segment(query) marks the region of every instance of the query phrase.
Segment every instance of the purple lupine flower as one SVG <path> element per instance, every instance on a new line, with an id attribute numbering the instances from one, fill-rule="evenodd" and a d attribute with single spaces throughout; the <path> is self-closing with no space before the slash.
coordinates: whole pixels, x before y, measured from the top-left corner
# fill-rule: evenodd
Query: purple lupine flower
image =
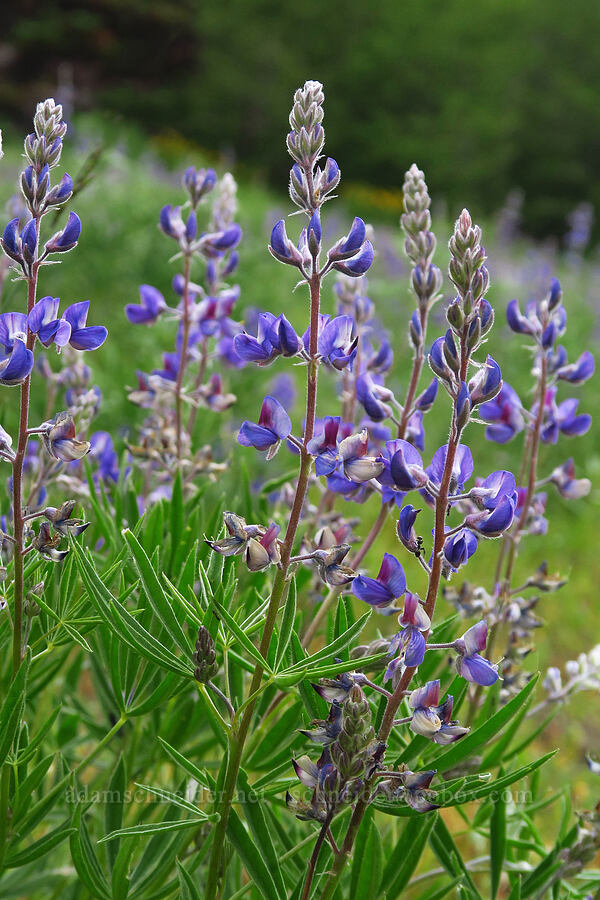
<path id="1" fill-rule="evenodd" d="M 410 728 L 413 732 L 432 739 L 434 735 L 440 731 L 442 723 L 437 713 L 440 696 L 440 682 L 437 678 L 412 691 L 409 697 L 409 705 L 413 712 Z"/>
<path id="2" fill-rule="evenodd" d="M 248 525 L 243 518 L 227 510 L 223 515 L 224 523 L 229 536 L 218 540 L 205 539 L 206 544 L 215 552 L 227 557 L 242 554 L 245 550 L 250 540 L 259 538 L 265 533 L 265 529 L 258 525 Z"/>
<path id="3" fill-rule="evenodd" d="M 502 374 L 499 366 L 492 357 L 488 354 L 485 365 L 480 368 L 478 372 L 469 382 L 468 386 L 471 404 L 474 406 L 481 403 L 490 401 L 501 391 L 502 385 Z"/>
<path id="4" fill-rule="evenodd" d="M 370 268 L 374 259 L 374 252 L 373 247 L 370 241 L 365 241 L 359 253 L 345 262 L 334 262 L 333 268 L 350 277 L 362 277 Z"/>
<path id="5" fill-rule="evenodd" d="M 293 265 L 300 268 L 303 262 L 303 257 L 301 253 L 295 245 L 288 237 L 286 231 L 285 222 L 282 218 L 274 225 L 271 235 L 270 243 L 268 249 L 272 256 L 279 261 L 286 264 Z"/>
<path id="6" fill-rule="evenodd" d="M 284 314 L 280 314 L 273 322 L 269 332 L 269 336 L 272 344 L 280 354 L 286 357 L 293 357 L 303 350 L 303 345 L 302 341 L 295 331 L 293 327 Z"/>
<path id="7" fill-rule="evenodd" d="M 429 738 L 441 745 L 447 745 L 456 741 L 468 733 L 469 728 L 460 726 L 457 721 L 452 721 L 453 696 L 448 694 L 443 704 L 439 705 L 440 683 L 437 679 L 412 692 L 409 699 L 409 703 L 414 712 L 410 727 L 412 731 Z"/>
<path id="8" fill-rule="evenodd" d="M 51 237 L 49 241 L 45 243 L 45 252 L 49 253 L 54 252 L 68 252 L 76 246 L 81 233 L 81 221 L 75 212 L 70 212 L 67 222 L 64 228 Z"/>
<path id="9" fill-rule="evenodd" d="M 323 423 L 323 427 L 307 444 L 307 451 L 316 458 L 315 463 L 315 471 L 318 476 L 324 476 L 329 475 L 334 472 L 338 463 L 338 446 L 337 441 L 341 420 L 338 415 L 337 417 L 326 417 Z"/>
<path id="10" fill-rule="evenodd" d="M 19 217 L 17 216 L 8 222 L 5 228 L 0 244 L 7 256 L 19 263 L 23 263 L 23 248 L 24 228 L 19 234 Z M 33 246 L 33 252 L 35 252 L 35 243 Z M 30 219 L 26 225 L 33 220 Z"/>
<path id="11" fill-rule="evenodd" d="M 381 343 L 377 352 L 367 358 L 366 364 L 369 371 L 377 375 L 383 375 L 390 369 L 393 363 L 393 350 L 389 341 L 385 338 Z"/>
<path id="12" fill-rule="evenodd" d="M 501 500 L 506 496 L 512 496 L 516 490 L 516 482 L 513 474 L 506 470 L 499 470 L 492 473 L 483 480 L 477 480 L 476 486 L 471 489 L 469 493 L 471 499 L 482 509 L 492 510 L 496 508 Z"/>
<path id="13" fill-rule="evenodd" d="M 350 691 L 355 684 L 364 684 L 366 680 L 365 676 L 361 673 L 355 672 L 345 672 L 337 675 L 335 679 L 321 678 L 318 684 L 312 683 L 313 689 L 328 703 L 332 703 L 336 702 L 342 704 L 348 696 Z"/>
<path id="14" fill-rule="evenodd" d="M 459 655 L 457 662 L 457 672 L 469 682 L 485 686 L 491 686 L 498 678 L 498 666 L 492 664 L 480 654 L 485 649 L 487 640 L 487 622 L 483 620 L 467 630 L 462 637 L 456 640 L 454 645 Z"/>
<path id="15" fill-rule="evenodd" d="M 90 523 L 77 518 L 72 518 L 72 513 L 76 505 L 76 500 L 67 500 L 59 508 L 51 507 L 46 507 L 43 511 L 43 515 L 52 525 L 59 534 L 66 536 L 70 534 L 75 537 L 78 536 L 86 530 Z"/>
<path id="16" fill-rule="evenodd" d="M 490 423 L 485 430 L 486 438 L 500 444 L 506 443 L 514 438 L 516 434 L 522 431 L 525 426 L 522 404 L 518 395 L 508 383 L 504 382 L 499 392 L 495 398 L 482 404 L 479 409 L 479 415 L 486 422 Z"/>
<path id="17" fill-rule="evenodd" d="M 125 311 L 127 317 L 132 324 L 152 324 L 157 321 L 162 312 L 166 309 L 167 305 L 161 292 L 156 288 L 150 285 L 142 284 L 139 289 L 141 304 L 126 304 Z"/>
<path id="18" fill-rule="evenodd" d="M 318 352 L 324 363 L 340 371 L 349 366 L 351 370 L 357 352 L 358 340 L 354 319 L 349 316 L 338 316 L 319 327 Z M 305 339 L 304 346 L 308 345 Z"/>
<path id="19" fill-rule="evenodd" d="M 588 494 L 591 489 L 591 483 L 589 479 L 575 479 L 575 467 L 572 457 L 560 466 L 555 468 L 552 472 L 549 479 L 556 487 L 560 495 L 566 499 L 578 499 Z"/>
<path id="20" fill-rule="evenodd" d="M 398 439 L 389 442 L 391 455 L 389 473 L 393 485 L 397 490 L 406 492 L 424 486 L 428 480 L 420 455 L 416 449 L 406 441 Z"/>
<path id="21" fill-rule="evenodd" d="M 69 174 L 65 172 L 62 177 L 59 183 L 52 188 L 46 195 L 44 199 L 45 207 L 64 204 L 71 196 L 73 192 L 73 180 Z"/>
<path id="22" fill-rule="evenodd" d="M 43 558 L 49 561 L 58 562 L 62 561 L 67 555 L 69 551 L 67 550 L 59 551 L 58 547 L 62 539 L 59 533 L 52 535 L 50 523 L 44 521 L 40 526 L 38 533 L 32 542 L 32 546 L 38 551 Z"/>
<path id="23" fill-rule="evenodd" d="M 202 250 L 205 255 L 213 258 L 221 256 L 223 253 L 232 249 L 239 244 L 242 238 L 242 229 L 237 223 L 233 223 L 222 230 L 214 233 L 202 235 Z"/>
<path id="24" fill-rule="evenodd" d="M 391 640 L 389 650 L 390 657 L 398 652 L 397 658 L 390 664 L 386 673 L 386 678 L 392 678 L 400 661 L 404 666 L 411 667 L 419 666 L 423 661 L 425 655 L 426 643 L 424 632 L 430 631 L 431 621 L 417 595 L 407 591 L 402 614 L 399 618 L 399 624 L 404 627 Z"/>
<path id="25" fill-rule="evenodd" d="M 564 380 L 572 384 L 577 385 L 583 384 L 586 381 L 594 374 L 595 368 L 595 363 L 593 355 L 589 351 L 585 351 L 575 363 L 562 365 L 555 371 L 556 377 L 560 380 Z"/>
<path id="26" fill-rule="evenodd" d="M 393 778 L 385 779 L 378 784 L 378 791 L 392 800 L 404 800 L 411 808 L 420 813 L 426 813 L 440 807 L 434 802 L 435 792 L 429 789 L 437 770 L 431 770 L 415 773 L 406 769 L 395 774 Z M 400 781 L 400 786 L 396 783 Z"/>
<path id="27" fill-rule="evenodd" d="M 527 533 L 534 535 L 543 535 L 547 533 L 548 523 L 544 516 L 547 500 L 547 494 L 544 492 L 534 494 L 529 506 L 527 521 Z M 525 500 L 527 496 L 527 489 L 523 487 L 518 487 L 516 492 L 517 496 L 517 500 L 515 512 L 515 518 L 520 519 L 523 511 Z"/>
<path id="28" fill-rule="evenodd" d="M 251 571 L 262 571 L 273 564 L 277 565 L 280 561 L 280 557 L 278 535 L 281 527 L 272 522 L 260 537 L 253 537 L 247 542 L 244 553 L 246 566 Z"/>
<path id="29" fill-rule="evenodd" d="M 353 581 L 356 576 L 354 571 L 349 567 L 342 564 L 343 561 L 350 549 L 350 544 L 345 544 L 336 545 L 326 550 L 317 549 L 313 552 L 312 557 L 317 567 L 318 574 L 323 581 L 330 586 L 337 587 L 343 586 Z"/>
<path id="30" fill-rule="evenodd" d="M 590 428 L 592 419 L 589 414 L 577 414 L 579 400 L 570 397 L 557 405 L 556 400 L 557 387 L 550 387 L 546 393 L 544 403 L 544 419 L 540 437 L 543 443 L 557 443 L 559 432 L 567 436 L 579 436 L 585 434 Z M 536 402 L 532 409 L 533 415 L 537 413 L 538 404 Z"/>
<path id="31" fill-rule="evenodd" d="M 367 430 L 363 429 L 359 434 L 351 435 L 340 442 L 338 450 L 343 472 L 347 479 L 357 484 L 361 484 L 380 475 L 384 467 L 383 461 L 378 457 L 367 456 L 369 445 L 369 438 Z"/>
<path id="32" fill-rule="evenodd" d="M 364 408 L 368 416 L 375 422 L 379 422 L 391 416 L 392 414 L 392 408 L 385 402 L 393 398 L 393 393 L 382 384 L 375 381 L 369 373 L 365 372 L 358 377 L 356 381 L 356 396 L 358 400 Z"/>
<path id="33" fill-rule="evenodd" d="M 81 301 L 67 307 L 64 313 L 64 319 L 68 322 L 71 327 L 71 334 L 69 340 L 70 345 L 75 349 L 88 351 L 98 349 L 106 340 L 108 333 L 107 329 L 103 326 L 86 326 L 87 317 L 90 305 L 90 301 Z"/>
<path id="34" fill-rule="evenodd" d="M 162 207 L 159 216 L 159 226 L 166 235 L 179 240 L 185 235 L 185 226 L 181 214 L 181 207 L 169 204 Z"/>
<path id="35" fill-rule="evenodd" d="M 313 728 L 304 730 L 299 728 L 300 733 L 316 743 L 327 746 L 337 739 L 341 731 L 342 727 L 343 709 L 341 704 L 335 699 L 331 704 L 330 712 L 326 720 L 313 720 Z"/>
<path id="36" fill-rule="evenodd" d="M 118 455 L 114 449 L 114 445 L 112 437 L 108 432 L 102 431 L 98 431 L 93 434 L 90 439 L 90 446 L 89 457 L 95 461 L 97 466 L 97 474 L 102 481 L 118 483 L 120 477 L 119 460 Z"/>
<path id="37" fill-rule="evenodd" d="M 357 254 L 363 245 L 366 239 L 366 227 L 364 222 L 360 217 L 355 217 L 348 235 L 342 238 L 329 250 L 328 255 L 329 260 L 334 261 L 341 261 L 349 259 Z"/>
<path id="38" fill-rule="evenodd" d="M 393 499 L 400 509 L 406 492 L 427 481 L 426 475 L 420 455 L 413 445 L 401 439 L 395 439 L 386 442 L 381 454 L 381 458 L 384 468 L 378 480 L 382 487 L 382 502 L 388 502 Z M 392 460 L 394 460 L 394 473 L 392 473 Z M 401 479 L 399 483 L 395 482 L 396 477 Z"/>
<path id="39" fill-rule="evenodd" d="M 217 176 L 215 170 L 211 168 L 205 169 L 197 169 L 191 165 L 186 171 L 183 178 L 183 184 L 189 195 L 193 205 L 196 206 L 203 197 L 207 194 L 215 187 L 217 180 Z"/>
<path id="40" fill-rule="evenodd" d="M 512 496 L 504 495 L 497 504 L 494 509 L 477 512 L 467 515 L 465 519 L 465 524 L 478 534 L 488 538 L 493 538 L 501 536 L 512 524 L 515 515 L 516 499 L 516 493 Z"/>
<path id="41" fill-rule="evenodd" d="M 22 383 L 31 373 L 34 365 L 34 357 L 32 352 L 26 347 L 27 319 L 25 315 L 20 313 L 2 313 L 0 317 L 0 384 L 11 386 Z"/>
<path id="42" fill-rule="evenodd" d="M 281 404 L 274 397 L 268 396 L 263 401 L 258 424 L 246 421 L 242 424 L 238 436 L 238 442 L 243 446 L 254 447 L 259 450 L 268 450 L 268 460 L 276 453 L 281 441 L 286 439 L 291 434 L 291 419 Z"/>
<path id="43" fill-rule="evenodd" d="M 472 453 L 466 445 L 460 445 L 457 449 L 453 465 L 450 483 L 450 499 L 453 494 L 463 492 L 465 484 L 472 475 L 474 467 Z M 443 476 L 448 448 L 447 444 L 441 447 L 434 453 L 430 466 L 426 469 L 429 479 L 438 487 L 441 483 Z"/>
<path id="44" fill-rule="evenodd" d="M 27 318 L 29 330 L 34 333 L 45 347 L 49 347 L 54 342 L 59 347 L 65 346 L 69 341 L 71 334 L 71 326 L 65 318 L 57 318 L 60 299 L 47 296 L 39 300 Z"/>
<path id="45" fill-rule="evenodd" d="M 353 581 L 352 590 L 354 594 L 358 599 L 387 614 L 391 614 L 397 610 L 388 608 L 406 592 L 406 579 L 404 571 L 400 563 L 393 555 L 386 553 L 383 558 L 379 572 L 375 579 L 361 575 L 357 576 Z"/>
<path id="46" fill-rule="evenodd" d="M 207 407 L 216 412 L 221 412 L 229 408 L 236 400 L 236 395 L 223 391 L 223 381 L 220 373 L 216 372 L 211 375 L 206 384 L 202 385 L 199 389 L 199 393 Z"/>
<path id="47" fill-rule="evenodd" d="M 438 382 L 436 378 L 434 378 L 429 385 L 417 398 L 415 402 L 415 407 L 422 412 L 426 412 L 430 410 L 436 398 L 438 390 Z"/>
<path id="48" fill-rule="evenodd" d="M 476 536 L 468 528 L 463 528 L 445 540 L 444 547 L 444 557 L 453 570 L 457 571 L 460 566 L 465 565 L 470 557 L 476 552 L 478 544 Z"/>
<path id="49" fill-rule="evenodd" d="M 74 421 L 71 415 L 65 412 L 61 412 L 51 420 L 45 424 L 46 429 L 41 436 L 46 450 L 52 457 L 65 462 L 71 462 L 80 459 L 90 451 L 90 442 L 77 440 Z"/>
<path id="50" fill-rule="evenodd" d="M 397 525 L 397 533 L 401 542 L 408 551 L 412 553 L 420 553 L 422 542 L 414 530 L 414 524 L 418 515 L 422 511 L 419 509 L 415 509 L 412 505 L 408 504 L 402 507 Z"/>
<path id="51" fill-rule="evenodd" d="M 256 338 L 244 331 L 234 336 L 233 341 L 233 347 L 238 357 L 245 362 L 251 362 L 261 365 L 267 365 L 275 359 L 280 353 L 279 349 L 275 347 L 271 339 L 271 330 L 277 319 L 271 312 L 265 312 L 258 315 L 257 332 Z"/>

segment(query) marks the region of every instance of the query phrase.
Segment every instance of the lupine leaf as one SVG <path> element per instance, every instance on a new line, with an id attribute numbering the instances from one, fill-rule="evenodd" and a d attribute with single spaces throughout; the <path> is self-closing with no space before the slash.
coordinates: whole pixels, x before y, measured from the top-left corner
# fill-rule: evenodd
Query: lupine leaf
<path id="1" fill-rule="evenodd" d="M 286 900 L 287 894 L 279 862 L 278 855 L 273 844 L 271 833 L 266 821 L 259 797 L 249 784 L 246 773 L 241 769 L 238 776 L 238 783 L 242 789 L 239 795 L 244 814 L 257 848 L 267 865 L 273 879 L 280 900 Z"/>
<path id="2" fill-rule="evenodd" d="M 495 900 L 499 887 L 506 851 L 506 803 L 503 790 L 496 790 L 492 798 L 493 808 L 490 824 L 490 852 L 491 862 L 490 866 L 491 878 L 491 900 Z"/>
<path id="3" fill-rule="evenodd" d="M 483 746 L 514 716 L 528 699 L 534 689 L 537 679 L 537 675 L 514 697 L 489 718 L 486 722 L 455 743 L 447 750 L 435 759 L 435 765 L 439 772 L 453 767 Z"/>
<path id="4" fill-rule="evenodd" d="M 291 667 L 281 674 L 288 674 L 297 669 L 314 669 L 316 664 L 335 656 L 342 649 L 347 646 L 360 634 L 371 615 L 370 610 L 363 615 L 341 635 L 326 647 L 307 657 L 300 662 Z M 358 660 L 353 663 L 354 669 L 359 664 Z M 360 665 L 363 665 L 362 659 Z M 382 658 L 380 654 L 378 658 Z"/>
<path id="5" fill-rule="evenodd" d="M 296 601 L 297 597 L 296 584 L 296 580 L 293 576 L 290 581 L 280 627 L 279 634 L 275 656 L 274 670 L 277 671 L 282 662 L 291 639 L 292 631 L 294 627 L 296 612 Z"/>
<path id="6" fill-rule="evenodd" d="M 381 877 L 378 896 L 385 896 L 387 900 L 393 900 L 400 895 L 408 883 L 418 865 L 422 853 L 428 841 L 430 833 L 436 821 L 437 813 L 430 815 L 422 815 L 414 817 L 407 822 L 400 837 L 388 858 L 385 868 Z"/>
<path id="7" fill-rule="evenodd" d="M 482 900 L 481 896 L 475 885 L 465 864 L 443 819 L 439 815 L 436 820 L 429 839 L 433 850 L 443 866 L 454 877 L 462 876 L 464 881 L 464 889 L 477 900 Z"/>
<path id="8" fill-rule="evenodd" d="M 177 858 L 176 863 L 180 887 L 180 900 L 202 900 L 199 887 L 197 882 Z"/>
<path id="9" fill-rule="evenodd" d="M 25 696 L 27 677 L 31 660 L 31 651 L 28 650 L 6 695 L 0 711 L 0 766 L 3 765 L 10 751 L 21 720 L 25 702 Z"/>
<path id="10" fill-rule="evenodd" d="M 223 619 L 236 639 L 244 648 L 253 659 L 267 672 L 271 672 L 267 662 L 262 656 L 252 642 L 240 627 L 231 614 L 213 598 L 211 601 L 218 616 Z"/>
<path id="11" fill-rule="evenodd" d="M 171 604 L 149 559 L 140 543 L 131 530 L 125 528 L 123 536 L 130 549 L 147 598 L 159 620 L 168 632 L 170 636 L 184 654 L 193 654 L 193 646 L 189 638 L 184 632 Z"/>
<path id="12" fill-rule="evenodd" d="M 200 784 L 204 788 L 208 790 L 209 788 L 205 773 L 173 747 L 165 740 L 158 735 L 158 740 L 172 759 L 178 765 Z"/>
<path id="13" fill-rule="evenodd" d="M 227 834 L 249 875 L 259 891 L 262 900 L 280 900 L 275 883 L 267 865 L 252 838 L 248 833 L 236 811 L 232 807 L 230 811 L 227 829 Z"/>
<path id="14" fill-rule="evenodd" d="M 100 900 L 111 900 L 111 895 L 109 891 L 107 882 L 92 848 L 84 819 L 82 813 L 82 807 L 78 803 L 73 819 L 73 825 L 74 829 L 70 836 L 71 859 L 79 877 L 92 895 Z"/>
<path id="15" fill-rule="evenodd" d="M 126 828 L 120 829 L 99 839 L 99 843 L 104 843 L 115 839 L 124 836 L 145 835 L 182 830 L 186 828 L 194 827 L 207 821 L 214 821 L 214 817 L 202 813 L 198 810 L 196 819 L 191 819 L 167 821 L 163 821 L 155 823 L 140 824 Z"/>
<path id="16" fill-rule="evenodd" d="M 353 864 L 352 877 L 353 888 L 352 897 L 356 900 L 371 900 L 375 897 L 379 883 L 381 870 L 383 865 L 383 849 L 380 835 L 375 823 L 371 821 L 361 862 L 358 869 L 356 880 L 354 878 L 354 868 L 356 864 L 356 859 Z"/>
<path id="17" fill-rule="evenodd" d="M 124 758 L 121 754 L 112 775 L 108 787 L 108 797 L 104 805 L 104 826 L 107 834 L 122 828 L 126 785 L 126 775 Z M 106 850 L 109 869 L 113 869 L 119 849 L 119 843 L 115 841 L 107 846 Z"/>
<path id="18" fill-rule="evenodd" d="M 193 675 L 193 669 L 191 658 L 185 662 L 177 657 L 143 627 L 137 620 L 113 595 L 108 589 L 93 565 L 76 542 L 72 542 L 72 548 L 76 556 L 83 581 L 100 615 L 111 631 L 131 647 L 149 660 L 169 670 L 181 675 Z"/>
<path id="19" fill-rule="evenodd" d="M 19 868 L 27 865 L 42 857 L 53 849 L 73 833 L 74 829 L 71 825 L 69 820 L 68 820 L 24 849 L 17 853 L 10 854 L 5 861 L 6 868 Z"/>

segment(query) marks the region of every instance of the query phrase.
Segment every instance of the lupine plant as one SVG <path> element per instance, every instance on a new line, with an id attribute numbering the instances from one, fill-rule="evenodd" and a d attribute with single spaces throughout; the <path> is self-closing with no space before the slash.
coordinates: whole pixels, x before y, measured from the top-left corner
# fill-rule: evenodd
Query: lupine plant
<path id="1" fill-rule="evenodd" d="M 376 260 L 377 237 L 359 216 L 349 221 L 343 235 L 328 239 L 328 210 L 342 178 L 339 165 L 324 153 L 324 96 L 321 84 L 311 80 L 295 92 L 287 140 L 294 217 L 273 225 L 268 251 L 291 274 L 294 303 L 233 321 L 239 288 L 228 281 L 238 265 L 235 181 L 192 166 L 184 174 L 185 205 L 163 207 L 158 222 L 183 269 L 173 277 L 174 305 L 147 283 L 124 313 L 139 328 L 165 318 L 176 323 L 175 348 L 151 374 L 141 373 L 129 398 L 148 413 L 136 437 L 129 430 L 122 459 L 115 451 L 116 434 L 87 432 L 100 400 L 81 354 L 103 344 L 107 330 L 87 324 L 88 303 L 74 303 L 60 315 L 60 300 L 36 295 L 39 268 L 78 243 L 80 222 L 71 211 L 63 229 L 42 244 L 40 225 L 45 212 L 69 203 L 69 176 L 50 186 L 65 131 L 60 108 L 51 101 L 39 105 L 20 186 L 28 211 L 8 224 L 1 245 L 28 291 L 28 312 L 2 313 L 0 381 L 22 392 L 18 431 L 0 430 L 0 454 L 12 468 L 10 513 L 2 527 L 3 576 L 8 586 L 0 639 L 14 651 L 2 671 L 6 692 L 0 715 L 0 887 L 8 898 L 40 890 L 38 865 L 55 895 L 110 900 L 165 898 L 332 898 L 596 896 L 600 878 L 589 866 L 600 846 L 599 811 L 571 814 L 564 791 L 545 792 L 539 774 L 554 753 L 532 758 L 531 749 L 556 710 L 578 690 L 599 690 L 599 647 L 547 672 L 540 694 L 529 662 L 540 597 L 566 585 L 545 563 L 527 572 L 518 556 L 523 540 L 544 539 L 547 487 L 568 501 L 586 496 L 591 482 L 576 475 L 573 461 L 547 465 L 544 446 L 586 434 L 592 419 L 558 391 L 591 378 L 595 362 L 587 350 L 573 363 L 559 341 L 567 326 L 561 288 L 554 279 L 542 299 L 509 303 L 505 317 L 529 356 L 533 394 L 526 404 L 505 379 L 492 351 L 497 330 L 481 229 L 463 209 L 450 236 L 445 283 L 423 171 L 413 164 L 404 175 L 402 227 L 413 309 L 391 338 L 378 317 L 366 276 Z M 264 396 L 251 390 L 254 369 L 300 372 L 305 382 L 305 408 L 298 414 L 277 378 Z M 244 370 L 243 412 L 223 386 L 217 364 Z M 519 471 L 494 467 L 494 447 L 521 440 L 523 447 Z M 493 558 L 489 584 L 460 581 L 475 555 Z M 44 421 L 31 427 L 28 410 L 32 378 L 44 386 Z M 46 710 L 45 681 L 62 678 L 66 710 Z M 73 355 L 60 371 L 46 356 L 33 358 L 38 345 Z M 43 868 L 68 839 L 70 869 Z M 204 421 L 218 436 L 214 447 L 196 446 Z M 404 334 L 413 359 L 400 375 L 393 359 L 404 352 Z M 237 439 L 226 446 L 228 415 L 236 422 Z M 49 418 L 64 387 L 67 409 Z M 431 439 L 439 422 L 447 438 L 440 447 Z M 72 516 L 79 500 L 90 522 Z M 90 683 L 99 703 L 87 709 Z"/>

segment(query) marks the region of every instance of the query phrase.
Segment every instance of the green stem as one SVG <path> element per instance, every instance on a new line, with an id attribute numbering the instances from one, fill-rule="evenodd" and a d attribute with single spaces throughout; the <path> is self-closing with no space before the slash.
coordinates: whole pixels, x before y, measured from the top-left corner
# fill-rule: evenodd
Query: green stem
<path id="1" fill-rule="evenodd" d="M 288 584 L 287 576 L 294 542 L 308 488 L 312 459 L 306 448 L 313 435 L 316 413 L 318 370 L 317 348 L 320 300 L 320 278 L 315 265 L 313 274 L 309 281 L 311 307 L 310 360 L 307 370 L 307 390 L 305 428 L 297 486 L 288 524 L 281 551 L 281 561 L 273 583 L 265 624 L 259 649 L 263 657 L 267 656 L 279 607 Z M 228 822 L 244 748 L 253 716 L 256 700 L 247 703 L 238 730 L 231 732 L 227 770 L 221 794 L 222 798 L 216 809 L 220 817 L 215 828 L 205 896 L 205 900 L 216 900 L 225 872 L 225 863 L 223 853 Z M 250 696 L 256 693 L 260 687 L 264 671 L 259 664 L 255 667 L 249 691 Z"/>
<path id="2" fill-rule="evenodd" d="M 456 426 L 456 403 L 453 412 L 452 424 L 442 479 L 435 505 L 435 522 L 433 556 L 425 606 L 425 610 L 432 622 L 433 619 L 442 571 L 442 555 L 445 537 L 445 524 L 452 471 L 460 439 Z M 350 857 L 361 822 L 371 799 L 375 776 L 364 784 L 363 789 L 356 803 L 340 853 L 334 860 L 332 870 L 320 900 L 331 900 L 338 886 L 341 875 Z M 418 667 L 408 667 L 404 672 L 394 692 L 388 701 L 377 737 L 379 741 L 386 742 L 392 729 L 397 711 Z M 461 340 L 461 361 L 460 380 L 465 381 L 468 364 L 468 356 L 465 349 L 464 340 Z"/>

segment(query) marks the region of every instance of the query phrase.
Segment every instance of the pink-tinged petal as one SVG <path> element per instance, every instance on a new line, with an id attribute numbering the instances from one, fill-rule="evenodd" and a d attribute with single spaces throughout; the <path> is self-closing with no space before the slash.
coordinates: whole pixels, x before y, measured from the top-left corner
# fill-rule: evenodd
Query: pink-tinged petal
<path id="1" fill-rule="evenodd" d="M 417 627 L 420 631 L 424 631 L 430 628 L 431 622 L 417 595 L 407 591 L 405 600 L 403 613 L 400 621 L 402 625 L 412 625 Z"/>
<path id="2" fill-rule="evenodd" d="M 465 653 L 466 656 L 481 652 L 486 649 L 487 635 L 487 622 L 482 620 L 467 630 L 461 638 L 464 643 Z"/>
<path id="3" fill-rule="evenodd" d="M 427 682 L 427 683 L 411 692 L 409 699 L 409 704 L 412 709 L 422 708 L 439 705 L 440 687 L 440 682 L 438 678 L 436 680 Z"/>
<path id="4" fill-rule="evenodd" d="M 307 756 L 301 756 L 298 760 L 292 759 L 292 764 L 299 779 L 305 786 L 312 788 L 316 786 L 319 774 L 317 765 Z"/>

